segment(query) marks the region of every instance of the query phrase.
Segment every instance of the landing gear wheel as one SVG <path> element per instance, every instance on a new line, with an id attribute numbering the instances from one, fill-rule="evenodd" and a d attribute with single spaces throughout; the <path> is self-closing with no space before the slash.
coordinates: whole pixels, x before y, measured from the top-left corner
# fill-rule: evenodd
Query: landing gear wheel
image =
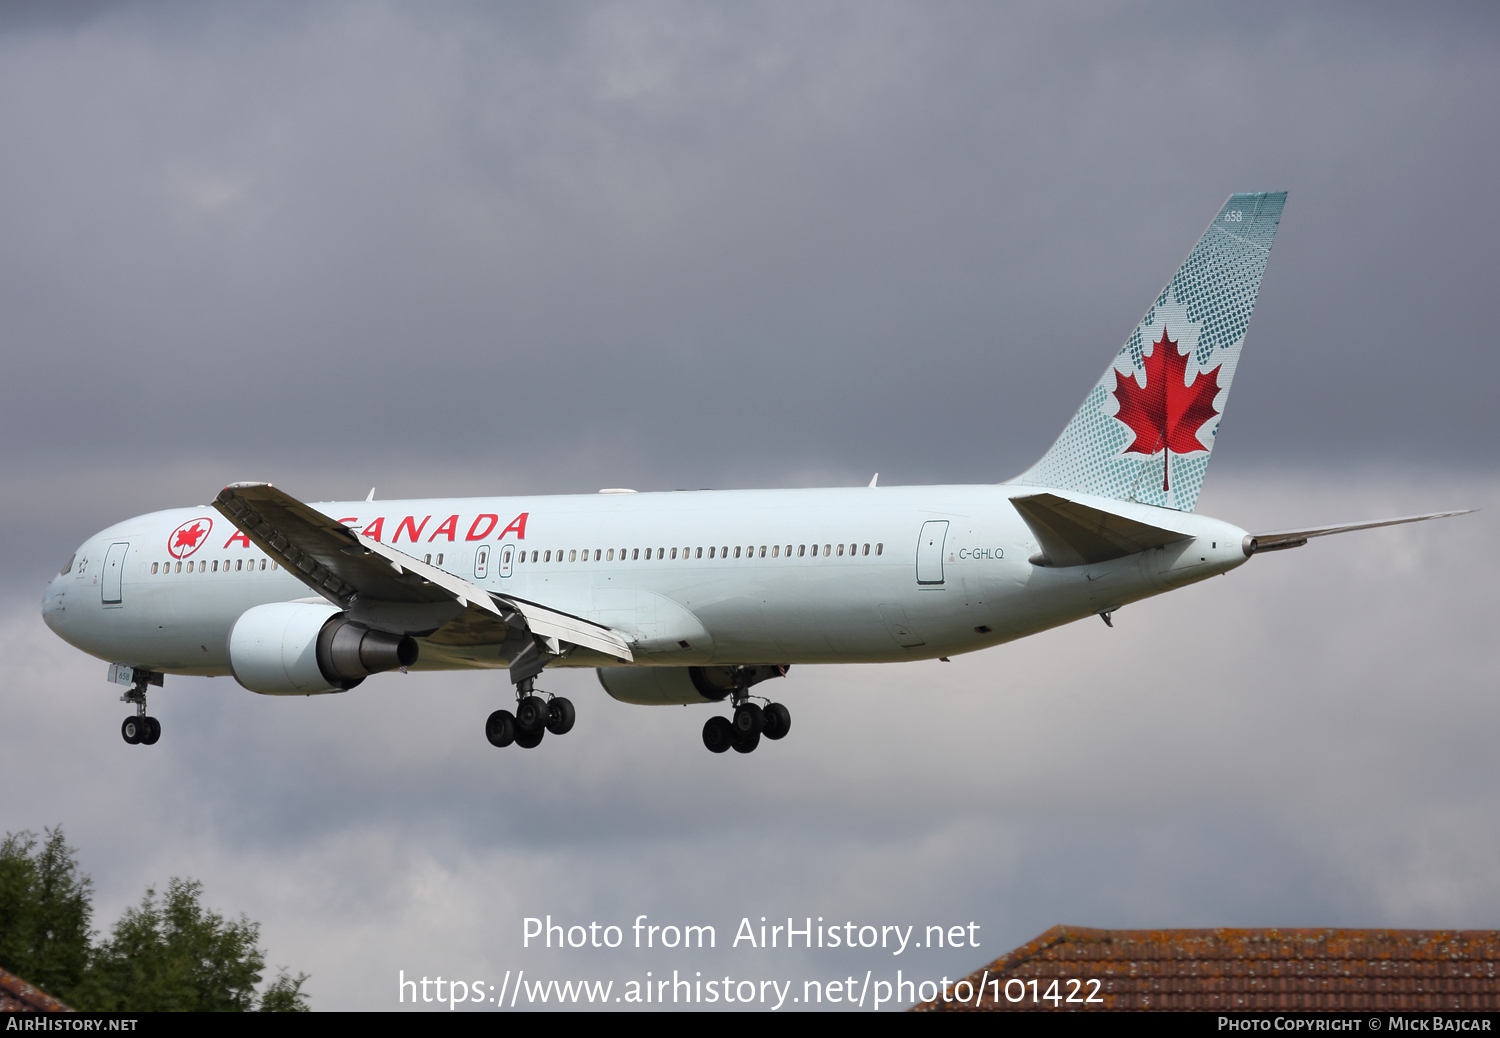
<path id="1" fill-rule="evenodd" d="M 763 735 L 768 739 L 777 740 L 782 738 L 789 732 L 791 721 L 789 710 L 783 705 L 779 703 L 772 703 L 763 709 L 764 719 Z"/>
<path id="2" fill-rule="evenodd" d="M 122 736 L 127 744 L 135 745 L 140 743 L 145 734 L 146 730 L 141 718 L 134 716 L 130 716 L 122 724 L 121 730 Z"/>
<path id="3" fill-rule="evenodd" d="M 744 702 L 735 708 L 733 719 L 733 724 L 738 736 L 744 738 L 753 734 L 758 737 L 765 728 L 765 720 L 764 713 L 759 706 L 751 702 Z"/>
<path id="4" fill-rule="evenodd" d="M 153 717 L 147 716 L 140 719 L 143 723 L 145 730 L 140 739 L 140 743 L 144 745 L 154 745 L 160 737 L 161 731 L 160 723 Z"/>
<path id="5" fill-rule="evenodd" d="M 702 736 L 704 744 L 712 753 L 722 753 L 728 750 L 733 743 L 735 732 L 733 725 L 728 718 L 716 715 L 708 720 L 704 726 Z"/>
<path id="6" fill-rule="evenodd" d="M 733 749 L 740 753 L 749 753 L 757 749 L 762 734 L 758 731 L 747 733 L 737 732 L 733 741 Z"/>
<path id="7" fill-rule="evenodd" d="M 549 703 L 539 696 L 531 695 L 523 698 L 518 702 L 516 710 L 516 721 L 518 733 L 542 733 L 550 717 Z"/>
<path id="8" fill-rule="evenodd" d="M 530 733 L 517 733 L 515 737 L 515 744 L 526 749 L 534 748 L 540 744 L 546 733 L 546 728 L 540 728 L 535 731 Z"/>
<path id="9" fill-rule="evenodd" d="M 489 742 L 496 747 L 506 747 L 516 740 L 516 720 L 513 714 L 506 710 L 495 710 L 487 719 L 485 726 L 485 733 Z"/>
<path id="10" fill-rule="evenodd" d="M 576 718 L 576 713 L 573 705 L 568 698 L 558 697 L 552 700 L 549 705 L 549 715 L 546 725 L 546 729 L 553 734 L 559 736 L 566 734 L 573 728 Z"/>

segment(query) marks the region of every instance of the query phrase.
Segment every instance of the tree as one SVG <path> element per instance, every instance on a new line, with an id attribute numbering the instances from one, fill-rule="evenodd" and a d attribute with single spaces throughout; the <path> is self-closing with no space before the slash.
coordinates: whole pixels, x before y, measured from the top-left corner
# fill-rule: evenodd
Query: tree
<path id="1" fill-rule="evenodd" d="M 78 869 L 75 851 L 67 845 L 61 828 L 47 830 L 40 848 L 35 833 L 7 834 L 0 846 L 0 966 L 68 1003 L 89 971 L 92 881 Z"/>
<path id="2" fill-rule="evenodd" d="M 257 947 L 260 926 L 244 917 L 234 922 L 200 906 L 201 883 L 173 877 L 161 899 L 149 888 L 140 905 L 127 911 L 113 929 L 112 937 L 96 950 L 87 993 L 95 1009 L 144 1012 L 177 1011 L 245 1011 L 257 1008 L 260 1003 L 255 990 L 265 965 L 263 952 Z M 268 992 L 274 1004 L 295 1007 L 303 1003 L 300 988 L 304 976 L 294 981 L 283 972 Z"/>
<path id="3" fill-rule="evenodd" d="M 201 907 L 201 883 L 173 877 L 162 898 L 151 888 L 138 906 L 127 910 L 111 931 L 110 939 L 92 948 L 90 879 L 79 870 L 74 849 L 68 847 L 60 829 L 48 829 L 40 846 L 34 833 L 8 834 L 0 845 L 0 965 L 78 1009 L 98 1011 L 308 1011 L 307 997 L 301 990 L 308 974 L 291 975 L 284 967 L 260 996 L 255 992 L 265 966 L 265 953 L 258 947 L 259 925 L 244 917 L 234 922 Z"/>

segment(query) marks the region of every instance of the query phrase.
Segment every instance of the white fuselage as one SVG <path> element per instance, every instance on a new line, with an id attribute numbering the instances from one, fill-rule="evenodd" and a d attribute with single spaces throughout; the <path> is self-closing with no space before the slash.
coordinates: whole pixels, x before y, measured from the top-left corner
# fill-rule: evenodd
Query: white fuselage
<path id="1" fill-rule="evenodd" d="M 883 662 L 939 657 L 980 649 L 1114 608 L 1236 567 L 1244 562 L 1243 530 L 1218 520 L 1161 508 L 1069 495 L 1185 534 L 1185 540 L 1100 564 L 1062 568 L 1032 564 L 1036 540 L 1008 499 L 1036 488 L 1012 485 L 660 493 L 323 503 L 313 507 L 361 532 L 488 589 L 582 616 L 618 630 L 630 640 L 639 665 Z M 100 659 L 160 672 L 206 675 L 230 674 L 227 639 L 236 619 L 251 606 L 313 597 L 313 591 L 267 558 L 213 508 L 201 507 L 141 515 L 101 531 L 80 547 L 70 569 L 52 579 L 43 602 L 44 620 L 65 640 Z M 503 666 L 497 647 L 423 643 L 417 670 Z M 555 665 L 609 665 L 616 661 L 580 651 Z"/>

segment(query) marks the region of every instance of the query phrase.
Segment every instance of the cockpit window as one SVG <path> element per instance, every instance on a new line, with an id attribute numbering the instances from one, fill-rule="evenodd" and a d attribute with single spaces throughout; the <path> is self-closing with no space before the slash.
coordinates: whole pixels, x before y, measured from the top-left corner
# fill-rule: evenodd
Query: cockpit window
<path id="1" fill-rule="evenodd" d="M 60 574 L 67 574 L 72 570 L 74 562 L 76 558 L 76 554 L 70 556 L 68 560 L 60 572 Z"/>

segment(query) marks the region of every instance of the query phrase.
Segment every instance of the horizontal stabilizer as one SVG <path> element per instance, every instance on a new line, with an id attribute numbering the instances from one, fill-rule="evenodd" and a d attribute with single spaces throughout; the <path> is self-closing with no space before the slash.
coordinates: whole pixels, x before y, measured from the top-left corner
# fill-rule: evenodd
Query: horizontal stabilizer
<path id="1" fill-rule="evenodd" d="M 1281 531 L 1251 535 L 1248 545 L 1250 554 L 1287 549 L 1304 545 L 1310 538 L 1353 531 L 1415 522 L 1466 514 L 1477 510 L 1458 510 L 1318 527 L 1299 530 Z"/>
<path id="2" fill-rule="evenodd" d="M 1043 493 L 1012 498 L 1011 502 L 1036 537 L 1042 551 L 1042 558 L 1032 560 L 1038 564 L 1061 567 L 1099 563 L 1188 538 L 1188 534 L 1155 526 L 1076 502 L 1053 494 Z"/>

